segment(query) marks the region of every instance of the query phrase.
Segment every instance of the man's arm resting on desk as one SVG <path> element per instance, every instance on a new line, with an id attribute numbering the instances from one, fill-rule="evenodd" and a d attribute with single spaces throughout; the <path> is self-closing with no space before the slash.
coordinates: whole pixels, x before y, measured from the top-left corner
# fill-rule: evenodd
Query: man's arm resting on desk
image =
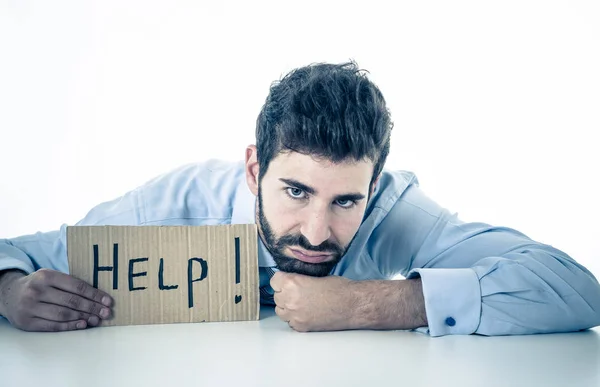
<path id="1" fill-rule="evenodd" d="M 421 283 L 421 279 L 399 280 L 376 280 L 354 281 L 342 277 L 334 276 L 318 278 L 295 274 L 278 272 L 271 278 L 271 285 L 275 292 L 276 313 L 294 329 L 298 331 L 321 331 L 363 329 L 410 329 L 427 326 L 427 321 Z"/>
<path id="2" fill-rule="evenodd" d="M 28 331 L 63 331 L 79 329 L 98 325 L 101 320 L 110 316 L 110 307 L 112 300 L 107 294 L 78 279 L 60 272 L 46 269 L 41 269 L 28 275 L 20 270 L 6 270 L 0 272 L 0 314 L 8 319 L 14 327 Z"/>
<path id="3" fill-rule="evenodd" d="M 600 285 L 591 272 L 564 252 L 550 245 L 535 241 L 515 229 L 478 222 L 466 222 L 433 201 L 416 186 L 410 186 L 389 210 L 370 236 L 365 246 L 367 254 L 376 265 L 379 272 L 387 279 L 399 275 L 409 279 L 416 277 L 421 278 L 428 324 L 427 331 L 433 337 L 454 334 L 504 335 L 568 332 L 589 328 L 600 324 Z"/>

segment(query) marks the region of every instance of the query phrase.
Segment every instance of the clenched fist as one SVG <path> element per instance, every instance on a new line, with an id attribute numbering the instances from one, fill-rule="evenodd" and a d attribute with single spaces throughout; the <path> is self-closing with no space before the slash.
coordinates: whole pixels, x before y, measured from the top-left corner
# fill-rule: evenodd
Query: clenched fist
<path id="1" fill-rule="evenodd" d="M 111 313 L 110 307 L 113 301 L 109 295 L 83 281 L 63 273 L 47 269 L 41 269 L 28 275 L 17 271 L 9 271 L 0 273 L 0 314 L 7 318 L 13 326 L 26 331 L 63 331 L 83 329 L 89 326 L 98 326 L 102 320 L 110 317 Z"/>
<path id="2" fill-rule="evenodd" d="M 282 320 L 288 323 L 291 328 L 297 331 L 323 331 L 352 329 L 356 328 L 355 314 L 356 310 L 356 294 L 352 285 L 356 282 L 339 276 L 313 277 L 293 273 L 276 272 L 272 277 L 270 283 L 274 291 L 275 311 Z"/>

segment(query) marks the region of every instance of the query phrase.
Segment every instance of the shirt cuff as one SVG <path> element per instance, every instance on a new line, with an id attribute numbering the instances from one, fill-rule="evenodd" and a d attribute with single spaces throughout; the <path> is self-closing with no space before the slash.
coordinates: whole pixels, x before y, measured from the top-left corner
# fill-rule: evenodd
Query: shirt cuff
<path id="1" fill-rule="evenodd" d="M 31 274 L 35 269 L 29 264 L 21 260 L 15 258 L 2 256 L 3 254 L 0 253 L 0 271 L 11 270 L 19 270 L 23 271 L 28 274 Z"/>
<path id="2" fill-rule="evenodd" d="M 428 327 L 429 336 L 458 335 L 466 335 L 474 333 L 479 325 L 481 313 L 481 293 L 479 280 L 475 271 L 469 268 L 447 269 L 432 268 L 428 269 L 418 268 L 410 271 L 406 279 L 421 277 Z"/>

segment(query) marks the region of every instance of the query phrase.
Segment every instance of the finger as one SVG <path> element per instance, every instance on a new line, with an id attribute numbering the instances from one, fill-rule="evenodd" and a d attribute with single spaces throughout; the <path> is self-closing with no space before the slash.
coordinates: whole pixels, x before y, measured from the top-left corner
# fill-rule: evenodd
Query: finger
<path id="1" fill-rule="evenodd" d="M 31 323 L 25 330 L 45 332 L 50 332 L 69 331 L 85 329 L 87 325 L 86 321 L 81 320 L 65 322 L 60 322 L 52 321 L 40 318 L 32 318 Z"/>
<path id="2" fill-rule="evenodd" d="M 286 310 L 278 306 L 275 306 L 275 310 L 276 314 L 280 317 L 280 319 L 286 322 L 290 321 L 289 320 L 287 317 L 287 313 Z"/>
<path id="3" fill-rule="evenodd" d="M 58 289 L 87 298 L 88 299 L 109 307 L 112 305 L 112 298 L 106 293 L 92 286 L 84 281 L 69 275 L 56 271 L 49 276 L 49 281 L 50 285 Z"/>
<path id="4" fill-rule="evenodd" d="M 59 305 L 41 302 L 36 305 L 34 313 L 36 317 L 57 322 L 67 322 L 81 320 L 87 321 L 88 325 L 97 326 L 100 320 L 97 316 L 80 311 L 78 311 Z"/>
<path id="5" fill-rule="evenodd" d="M 275 292 L 274 294 L 274 298 L 273 298 L 276 305 L 282 307 L 280 308 L 285 308 L 285 296 L 281 293 L 283 292 Z"/>
<path id="6" fill-rule="evenodd" d="M 282 271 L 278 271 L 273 274 L 273 275 L 270 280 L 270 285 L 272 289 L 276 292 L 281 292 L 283 282 L 285 278 L 285 273 L 281 272 Z"/>
<path id="7" fill-rule="evenodd" d="M 50 304 L 60 305 L 74 310 L 98 316 L 99 318 L 104 319 L 110 317 L 110 309 L 101 304 L 75 294 L 60 290 L 53 287 L 50 287 L 40 295 L 40 301 Z"/>

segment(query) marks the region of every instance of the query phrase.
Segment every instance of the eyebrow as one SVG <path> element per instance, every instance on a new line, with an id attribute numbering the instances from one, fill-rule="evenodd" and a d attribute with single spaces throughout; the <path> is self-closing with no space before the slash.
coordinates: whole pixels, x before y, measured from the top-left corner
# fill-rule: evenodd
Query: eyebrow
<path id="1" fill-rule="evenodd" d="M 280 178 L 278 179 L 286 184 L 302 190 L 307 193 L 313 195 L 318 194 L 318 191 L 316 189 L 298 181 L 293 179 Z M 354 201 L 358 201 L 364 199 L 366 195 L 356 192 L 351 193 L 347 193 L 338 195 L 333 199 L 335 200 L 346 201 L 344 200 Z"/>

